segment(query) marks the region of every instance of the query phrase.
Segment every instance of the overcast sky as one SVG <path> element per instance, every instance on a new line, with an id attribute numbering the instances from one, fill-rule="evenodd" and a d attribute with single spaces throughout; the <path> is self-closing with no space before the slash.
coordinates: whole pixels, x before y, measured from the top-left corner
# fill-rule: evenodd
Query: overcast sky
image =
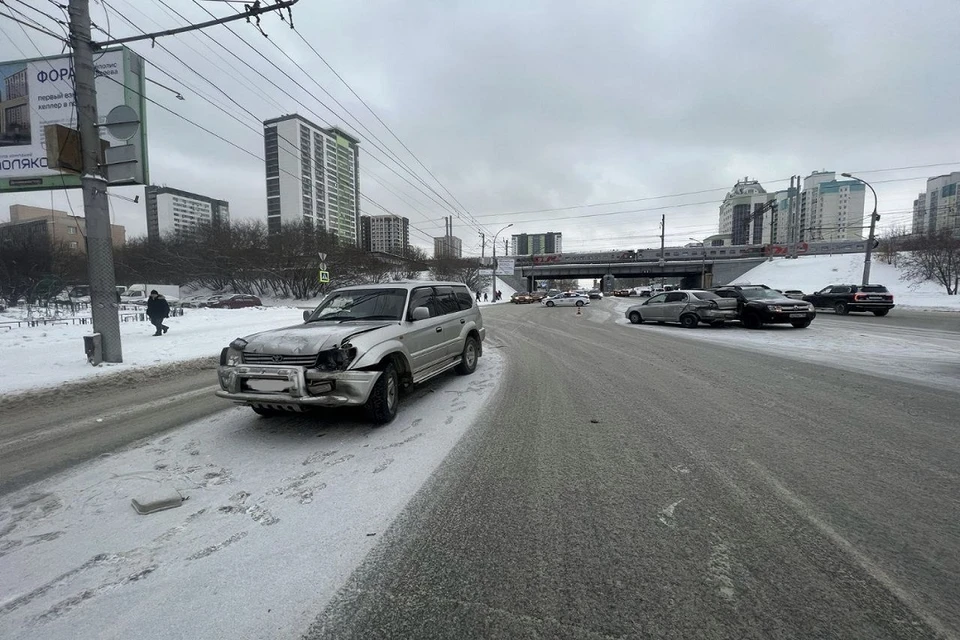
<path id="1" fill-rule="evenodd" d="M 960 25 L 956 0 L 832 2 L 708 1 L 616 2 L 301 0 L 294 9 L 295 26 L 490 234 L 513 221 L 511 232 L 561 231 L 566 251 L 646 247 L 658 244 L 660 214 L 666 214 L 667 243 L 684 243 L 717 232 L 719 201 L 739 177 L 758 178 L 767 190 L 786 188 L 789 176 L 823 169 L 858 172 L 877 187 L 884 224 L 909 223 L 912 202 L 929 176 L 960 170 L 960 81 Z M 420 184 L 377 147 L 393 153 L 448 200 L 454 202 L 290 29 L 273 15 L 261 20 L 270 41 L 241 21 L 232 26 L 253 48 L 220 26 L 206 33 L 283 88 L 278 89 L 201 34 L 186 34 L 157 40 L 187 63 L 146 42 L 131 45 L 148 59 L 148 77 L 183 93 L 186 101 L 151 83 L 147 95 L 255 155 L 263 156 L 261 120 L 293 112 L 355 132 L 361 140 L 361 191 L 388 209 L 411 219 L 413 243 L 429 247 L 428 236 L 442 235 L 442 217 L 451 213 L 403 180 Z M 151 182 L 229 200 L 233 217 L 266 219 L 263 162 L 151 104 L 148 113 Z M 121 15 L 147 31 L 178 27 L 184 22 L 157 2 L 108 0 L 108 6 L 92 1 L 93 22 L 120 38 L 137 32 Z M 63 44 L 38 33 L 28 39 L 17 25 L 0 17 L 0 61 L 60 53 Z M 116 223 L 126 225 L 129 237 L 146 233 L 144 205 L 111 198 Z M 453 223 L 467 253 L 479 254 L 479 227 L 464 215 Z M 0 194 L 0 221 L 14 202 L 50 206 L 51 194 Z M 193 0 L 164 0 L 193 23 L 210 18 Z M 230 6 L 211 1 L 200 3 L 219 17 L 230 14 Z M 273 40 L 309 73 L 305 75 L 270 44 Z M 944 166 L 866 173 L 870 171 L 940 163 Z M 211 106 L 199 94 L 207 96 L 246 125 Z M 67 208 L 64 193 L 53 194 L 54 207 Z M 321 86 L 338 99 L 353 118 L 321 92 Z M 121 188 L 113 192 L 132 197 L 143 188 Z M 635 202 L 578 208 L 574 206 L 626 200 Z M 30 0 L 9 4 L 29 14 Z M 70 193 L 71 205 L 82 208 L 79 192 Z M 570 209 L 533 213 L 507 213 L 560 207 Z M 256 120 L 223 96 L 223 92 L 255 115 Z M 364 213 L 382 213 L 365 201 Z"/>

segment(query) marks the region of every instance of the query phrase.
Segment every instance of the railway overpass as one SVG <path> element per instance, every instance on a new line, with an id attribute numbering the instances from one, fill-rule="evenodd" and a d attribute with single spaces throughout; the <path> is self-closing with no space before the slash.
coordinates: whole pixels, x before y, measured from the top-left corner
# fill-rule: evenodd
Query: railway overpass
<path id="1" fill-rule="evenodd" d="M 692 260 L 669 260 L 663 261 L 653 260 L 626 262 L 620 261 L 585 263 L 559 261 L 546 264 L 517 265 L 513 275 L 524 280 L 528 291 L 533 291 L 536 287 L 536 280 L 559 279 L 599 279 L 603 281 L 605 275 L 617 278 L 681 278 L 681 287 L 688 288 L 708 287 L 728 283 L 763 262 L 766 258 L 722 259 L 707 258 Z"/>

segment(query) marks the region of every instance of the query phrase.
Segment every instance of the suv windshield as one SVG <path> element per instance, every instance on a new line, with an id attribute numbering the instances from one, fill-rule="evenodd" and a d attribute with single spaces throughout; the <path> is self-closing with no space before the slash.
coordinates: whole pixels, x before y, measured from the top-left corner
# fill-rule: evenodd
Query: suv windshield
<path id="1" fill-rule="evenodd" d="M 742 289 L 741 292 L 746 299 L 750 300 L 773 299 L 779 299 L 784 298 L 782 294 L 774 290 L 768 289 Z"/>
<path id="2" fill-rule="evenodd" d="M 396 288 L 383 289 L 342 290 L 332 293 L 311 315 L 307 322 L 379 320 L 401 320 L 407 294 L 406 289 Z"/>
<path id="3" fill-rule="evenodd" d="M 864 292 L 875 293 L 887 293 L 888 291 L 886 287 L 881 285 L 865 285 L 860 287 L 860 291 Z"/>

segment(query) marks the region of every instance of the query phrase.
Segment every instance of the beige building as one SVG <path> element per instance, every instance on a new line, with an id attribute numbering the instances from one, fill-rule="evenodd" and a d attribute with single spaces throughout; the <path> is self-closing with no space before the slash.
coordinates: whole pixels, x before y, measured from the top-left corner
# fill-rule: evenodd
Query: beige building
<path id="1" fill-rule="evenodd" d="M 62 243 L 65 247 L 85 253 L 86 247 L 85 239 L 86 231 L 85 217 L 71 215 L 67 212 L 46 208 L 23 205 L 11 205 L 9 209 L 10 213 L 10 221 L 6 223 L 0 223 L 0 227 L 6 227 L 46 221 L 46 233 L 52 244 Z M 113 244 L 116 248 L 125 244 L 125 227 L 120 225 L 111 225 L 111 233 Z"/>

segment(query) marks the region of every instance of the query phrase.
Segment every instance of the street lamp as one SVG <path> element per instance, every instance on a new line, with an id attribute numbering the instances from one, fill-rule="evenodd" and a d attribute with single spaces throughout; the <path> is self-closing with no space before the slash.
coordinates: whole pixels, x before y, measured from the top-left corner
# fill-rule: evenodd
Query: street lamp
<path id="1" fill-rule="evenodd" d="M 877 206 L 878 202 L 877 195 L 873 187 L 868 182 L 849 173 L 841 173 L 842 177 L 850 178 L 859 182 L 867 186 L 873 194 L 874 202 L 874 206 L 871 218 L 868 238 L 866 244 L 865 256 L 862 280 L 862 286 L 869 284 L 871 264 L 871 258 L 875 236 L 875 226 L 880 217 L 877 212 Z"/>
<path id="2" fill-rule="evenodd" d="M 687 238 L 700 244 L 702 251 L 701 274 L 701 280 L 700 284 L 702 288 L 705 288 L 705 262 L 706 252 L 705 241 L 692 238 Z"/>
<path id="3" fill-rule="evenodd" d="M 501 229 L 494 235 L 493 242 L 493 252 L 492 257 L 493 263 L 492 286 L 492 293 L 491 297 L 495 302 L 496 296 L 496 271 L 497 267 L 496 254 L 496 244 L 499 234 L 508 228 L 513 226 L 512 222 Z"/>

